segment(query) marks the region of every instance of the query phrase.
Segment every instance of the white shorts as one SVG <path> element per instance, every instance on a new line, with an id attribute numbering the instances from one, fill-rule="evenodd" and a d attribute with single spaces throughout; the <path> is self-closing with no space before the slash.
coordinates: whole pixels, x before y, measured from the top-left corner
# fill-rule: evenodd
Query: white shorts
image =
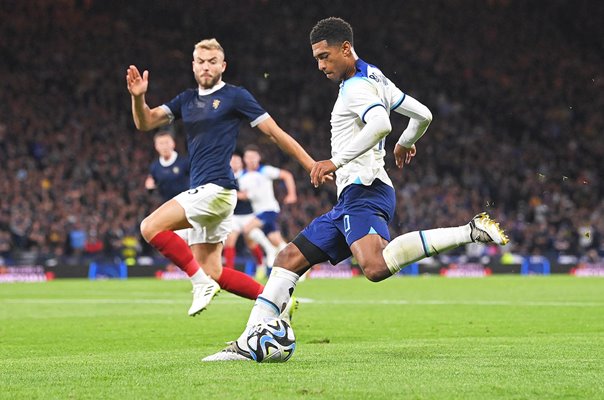
<path id="1" fill-rule="evenodd" d="M 178 235 L 180 237 L 188 244 L 189 244 L 189 231 L 193 231 L 193 229 L 192 228 L 188 228 L 186 229 L 182 229 L 174 231 L 174 233 Z"/>
<path id="2" fill-rule="evenodd" d="M 187 219 L 193 228 L 189 229 L 182 233 L 177 233 L 182 237 L 186 234 L 187 238 L 186 242 L 190 245 L 201 243 L 216 243 L 223 242 L 231 231 L 232 225 L 232 217 L 236 202 L 236 190 L 224 188 L 215 184 L 209 183 L 179 194 L 173 198 L 183 207 Z"/>
<path id="3" fill-rule="evenodd" d="M 238 214 L 240 215 L 237 214 L 233 215 L 233 217 L 232 222 L 233 220 L 232 230 L 238 232 L 242 232 L 244 227 L 252 220 L 255 218 L 255 214 L 242 214 L 244 215 Z"/>

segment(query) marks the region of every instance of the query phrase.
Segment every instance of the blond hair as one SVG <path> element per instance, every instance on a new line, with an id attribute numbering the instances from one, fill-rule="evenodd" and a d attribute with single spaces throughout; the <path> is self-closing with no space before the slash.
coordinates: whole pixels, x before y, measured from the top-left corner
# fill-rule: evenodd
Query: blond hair
<path id="1" fill-rule="evenodd" d="M 213 50 L 218 50 L 225 54 L 224 50 L 220 44 L 215 38 L 210 38 L 212 39 L 206 39 L 202 40 L 196 44 L 195 45 L 194 50 L 200 49 Z"/>

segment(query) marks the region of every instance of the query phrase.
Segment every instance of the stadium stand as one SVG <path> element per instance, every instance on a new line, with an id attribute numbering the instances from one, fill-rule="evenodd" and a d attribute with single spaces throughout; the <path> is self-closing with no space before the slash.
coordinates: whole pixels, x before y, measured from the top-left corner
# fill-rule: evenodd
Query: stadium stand
<path id="1" fill-rule="evenodd" d="M 329 114 L 338 90 L 317 71 L 308 42 L 308 32 L 318 18 L 334 15 L 349 19 L 358 34 L 357 52 L 365 61 L 376 63 L 400 87 L 431 107 L 435 121 L 418 145 L 418 157 L 400 174 L 389 155 L 390 171 L 399 197 L 393 233 L 464 223 L 479 211 L 488 210 L 508 231 L 512 241 L 508 251 L 525 256 L 543 256 L 554 261 L 563 255 L 579 259 L 586 254 L 601 261 L 604 251 L 604 163 L 604 75 L 604 26 L 585 16 L 596 12 L 603 16 L 604 3 L 585 1 L 526 2 L 519 0 L 462 0 L 409 1 L 393 8 L 391 2 L 374 2 L 367 13 L 365 2 L 310 2 L 236 1 L 225 10 L 221 2 L 68 0 L 54 1 L 0 2 L 0 205 L 0 257 L 8 264 L 40 262 L 73 263 L 120 255 L 127 246 L 142 254 L 152 254 L 142 241 L 133 246 L 141 219 L 160 203 L 143 186 L 149 162 L 155 157 L 151 137 L 134 130 L 123 74 L 130 63 L 151 71 L 149 104 L 158 105 L 193 84 L 189 62 L 194 42 L 204 37 L 217 37 L 225 47 L 228 65 L 224 80 L 249 88 L 269 112 L 318 159 L 328 158 Z M 313 189 L 305 172 L 274 146 L 266 146 L 266 161 L 295 172 L 299 193 L 299 205 L 283 209 L 282 230 L 290 239 L 314 217 L 330 208 L 336 194 L 333 187 Z M 391 150 L 406 121 L 396 118 L 387 149 Z M 248 128 L 243 129 L 240 145 L 265 140 Z M 497 248 L 485 248 L 483 253 L 500 257 Z"/>

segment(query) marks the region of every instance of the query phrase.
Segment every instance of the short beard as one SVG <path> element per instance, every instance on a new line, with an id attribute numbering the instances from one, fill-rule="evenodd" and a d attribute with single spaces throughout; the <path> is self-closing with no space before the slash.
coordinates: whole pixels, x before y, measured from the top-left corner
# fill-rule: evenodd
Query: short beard
<path id="1" fill-rule="evenodd" d="M 221 78 L 221 75 L 217 75 L 219 76 L 215 76 L 210 82 L 209 86 L 207 86 L 201 83 L 201 78 L 198 82 L 199 86 L 203 89 L 210 89 L 216 85 Z"/>

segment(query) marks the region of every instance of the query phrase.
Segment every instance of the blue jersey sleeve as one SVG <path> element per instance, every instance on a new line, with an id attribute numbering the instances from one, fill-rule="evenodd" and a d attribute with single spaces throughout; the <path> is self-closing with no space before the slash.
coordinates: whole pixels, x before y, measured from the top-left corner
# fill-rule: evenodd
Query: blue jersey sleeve
<path id="1" fill-rule="evenodd" d="M 261 106 L 253 96 L 250 92 L 243 88 L 240 88 L 235 104 L 237 111 L 245 117 L 251 122 L 252 126 L 254 126 L 261 122 L 263 118 L 268 117 L 267 113 Z"/>
<path id="2" fill-rule="evenodd" d="M 188 175 L 190 174 L 190 160 L 188 154 L 187 156 L 183 156 L 184 160 L 184 164 Z"/>
<path id="3" fill-rule="evenodd" d="M 154 162 L 150 164 L 149 169 L 149 175 L 153 177 L 153 179 L 157 180 L 156 167 L 156 161 L 154 161 Z"/>
<path id="4" fill-rule="evenodd" d="M 190 164 L 189 157 L 187 156 L 182 156 L 182 168 L 183 168 L 185 172 L 185 175 L 187 178 L 188 181 L 190 177 Z"/>
<path id="5" fill-rule="evenodd" d="M 182 116 L 181 109 L 183 102 L 183 98 L 186 93 L 187 92 L 183 92 L 178 95 L 168 102 L 163 105 L 167 107 L 168 107 L 172 114 L 172 118 L 169 119 L 173 120 L 180 119 Z"/>

